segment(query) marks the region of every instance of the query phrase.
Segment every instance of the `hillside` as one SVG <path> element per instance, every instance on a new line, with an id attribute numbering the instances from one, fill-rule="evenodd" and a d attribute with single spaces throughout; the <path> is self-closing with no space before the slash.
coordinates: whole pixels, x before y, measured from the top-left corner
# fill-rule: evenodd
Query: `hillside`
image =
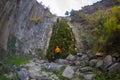
<path id="1" fill-rule="evenodd" d="M 83 7 L 83 9 L 79 11 L 75 11 L 75 13 L 73 10 L 74 15 L 69 16 L 71 17 L 71 24 L 76 27 L 75 28 L 76 30 L 80 30 L 79 31 L 78 35 L 80 35 L 79 38 L 79 42 L 83 43 L 83 46 L 81 50 L 84 52 L 86 52 L 91 49 L 93 50 L 91 51 L 97 52 L 101 51 L 107 53 L 105 52 L 113 53 L 120 52 L 119 47 L 119 36 L 117 36 L 117 34 L 119 35 L 119 12 L 120 14 L 119 9 L 120 11 L 119 7 L 120 3 L 119 4 L 118 0 L 102 0 L 102 1 L 95 3 L 91 6 L 89 6 Z M 117 30 L 115 30 L 113 32 L 113 28 Z M 78 48 L 79 50 L 80 52 L 80 47 Z"/>
<path id="2" fill-rule="evenodd" d="M 120 78 L 120 0 L 103 0 L 92 5 L 86 6 L 81 9 L 77 11 L 73 10 L 70 12 L 70 16 L 63 17 L 59 17 L 51 13 L 48 7 L 46 7 L 40 3 L 35 0 L 0 0 L 0 80 L 119 80 Z"/>

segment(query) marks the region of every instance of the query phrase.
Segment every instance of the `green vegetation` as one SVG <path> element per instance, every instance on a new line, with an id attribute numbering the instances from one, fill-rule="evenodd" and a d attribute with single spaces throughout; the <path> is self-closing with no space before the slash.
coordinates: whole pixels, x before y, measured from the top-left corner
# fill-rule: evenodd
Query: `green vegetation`
<path id="1" fill-rule="evenodd" d="M 69 80 L 69 79 L 62 76 L 62 72 L 64 71 L 65 67 L 64 67 L 60 70 L 62 71 L 54 72 L 54 73 L 59 79 L 60 80 Z M 46 68 L 42 68 L 41 71 L 45 72 L 49 72 L 47 73 L 51 72 L 52 72 L 52 71 Z M 50 76 L 51 76 L 51 75 L 50 74 Z"/>
<path id="2" fill-rule="evenodd" d="M 96 36 L 97 36 L 95 40 L 98 42 L 94 45 L 94 49 L 96 47 L 97 50 L 95 51 L 100 51 L 108 53 L 111 53 L 120 52 L 120 45 L 119 47 L 120 43 L 120 36 L 119 38 L 120 32 L 120 8 L 118 6 L 114 6 L 112 9 L 105 11 L 107 12 L 101 11 L 99 11 L 97 12 L 89 18 L 89 22 L 92 27 L 94 25 L 95 26 L 93 34 Z"/>
<path id="3" fill-rule="evenodd" d="M 37 25 L 40 21 L 41 23 L 41 19 L 37 17 L 32 17 L 34 18 L 30 18 L 30 21 L 32 21 L 36 23 Z"/>
<path id="4" fill-rule="evenodd" d="M 85 24 L 88 18 L 88 15 L 84 13 L 80 12 L 81 13 L 78 13 L 73 16 L 72 17 L 71 23 L 72 22 L 81 22 Z"/>
<path id="5" fill-rule="evenodd" d="M 95 80 L 120 80 L 120 70 L 117 71 L 117 72 L 110 74 L 106 73 L 98 74 L 95 76 Z"/>
<path id="6" fill-rule="evenodd" d="M 4 75 L 0 75 L 0 80 L 18 80 L 17 76 L 14 75 L 14 76 L 10 78 L 6 78 Z"/>
<path id="7" fill-rule="evenodd" d="M 29 60 L 29 58 L 23 57 L 18 57 L 12 54 L 10 55 L 9 55 L 2 60 L 0 62 L 1 62 L 0 67 L 0 76 L 1 74 L 0 79 L 5 80 L 17 80 L 17 78 L 18 77 L 14 76 L 10 79 L 8 79 L 3 75 L 7 73 L 7 74 L 12 70 L 14 65 L 17 66 L 21 65 L 22 64 L 27 63 Z"/>
<path id="8" fill-rule="evenodd" d="M 29 59 L 25 57 L 18 57 L 14 55 L 10 55 L 2 60 L 6 66 L 10 66 L 14 65 L 19 66 L 20 64 L 27 63 Z"/>
<path id="9" fill-rule="evenodd" d="M 77 15 L 73 16 L 72 17 L 74 22 L 74 19 L 76 20 L 75 22 L 80 22 L 80 23 L 85 25 L 88 26 L 86 30 L 82 30 L 82 32 L 84 32 L 88 34 L 86 39 L 90 38 L 89 39 L 89 42 L 85 42 L 89 45 L 88 46 L 92 48 L 95 53 L 98 52 L 110 53 L 110 54 L 118 52 L 116 53 L 119 53 L 120 51 L 120 36 L 119 38 L 120 32 L 120 10 L 119 6 L 115 6 L 111 8 L 106 10 L 100 10 L 100 9 L 91 15 L 86 14 L 82 13 L 77 13 Z M 81 39 L 83 37 L 84 41 L 85 41 L 84 37 L 82 35 L 81 37 L 82 33 L 80 33 L 80 35 Z"/>
<path id="10" fill-rule="evenodd" d="M 53 56 L 54 58 L 54 51 L 56 46 L 59 46 L 61 48 L 61 52 L 60 55 L 61 53 L 61 58 L 65 58 L 68 54 L 75 54 L 76 53 L 75 50 L 75 40 L 74 36 L 72 32 L 72 30 L 69 26 L 66 21 L 63 20 L 59 22 L 58 20 L 58 23 L 54 24 L 53 29 L 52 35 L 51 38 L 47 52 L 47 57 L 50 61 L 54 60 Z"/>
<path id="11" fill-rule="evenodd" d="M 45 15 L 45 17 L 49 18 L 53 15 L 49 12 L 47 12 Z"/>
<path id="12" fill-rule="evenodd" d="M 9 54 L 15 54 L 16 53 L 16 49 L 15 45 L 16 41 L 16 37 L 14 36 L 10 36 L 8 40 L 8 48 L 9 52 L 8 50 Z"/>

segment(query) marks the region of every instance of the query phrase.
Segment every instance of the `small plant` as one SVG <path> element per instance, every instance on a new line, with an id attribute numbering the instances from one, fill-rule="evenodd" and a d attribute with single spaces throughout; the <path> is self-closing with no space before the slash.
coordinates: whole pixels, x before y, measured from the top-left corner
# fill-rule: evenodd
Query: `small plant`
<path id="1" fill-rule="evenodd" d="M 50 18 L 52 16 L 50 12 L 47 12 L 45 15 L 45 17 Z"/>
<path id="2" fill-rule="evenodd" d="M 14 36 L 10 36 L 8 40 L 8 44 L 7 47 L 8 45 L 9 54 L 15 54 L 16 52 L 16 46 L 15 48 L 16 41 L 16 37 Z"/>
<path id="3" fill-rule="evenodd" d="M 120 75 L 119 77 L 120 73 L 120 70 L 117 71 L 117 72 L 110 74 L 106 73 L 98 74 L 93 78 L 96 80 L 120 80 Z"/>
<path id="4" fill-rule="evenodd" d="M 30 18 L 30 21 L 32 21 L 36 23 L 42 22 L 41 21 L 41 19 L 37 17 L 32 17 L 34 18 Z"/>
<path id="5" fill-rule="evenodd" d="M 44 72 L 52 72 L 50 70 L 46 68 L 42 68 L 41 71 Z"/>
<path id="6" fill-rule="evenodd" d="M 14 55 L 8 55 L 8 57 L 6 57 L 2 60 L 5 65 L 8 66 L 13 66 L 14 65 L 19 66 L 20 64 L 27 63 L 29 60 L 29 58 L 23 57 L 18 57 Z"/>

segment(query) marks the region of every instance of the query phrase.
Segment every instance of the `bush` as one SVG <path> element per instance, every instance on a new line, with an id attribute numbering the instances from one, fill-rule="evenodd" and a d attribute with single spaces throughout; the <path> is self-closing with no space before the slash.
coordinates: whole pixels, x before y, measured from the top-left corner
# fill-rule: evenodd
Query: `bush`
<path id="1" fill-rule="evenodd" d="M 120 35 L 119 31 L 120 31 L 120 8 L 118 6 L 114 6 L 114 7 L 106 11 L 104 11 L 100 10 L 96 12 L 90 16 L 89 17 L 88 21 L 88 25 L 93 26 L 94 26 L 93 32 L 92 33 L 93 37 L 90 37 L 93 39 L 94 44 L 92 45 L 93 49 L 97 52 L 98 50 L 98 52 L 100 51 L 108 53 L 120 52 L 120 49 L 117 48 L 119 48 L 118 44 L 119 45 L 120 37 L 117 35 Z M 94 37 L 95 35 L 96 37 L 95 39 Z M 96 43 L 94 42 L 95 40 L 96 42 Z M 119 43 L 117 44 L 115 43 Z"/>
<path id="2" fill-rule="evenodd" d="M 54 23 L 52 35 L 50 41 L 49 46 L 47 52 L 47 57 L 50 61 L 55 59 L 53 59 L 54 55 L 54 51 L 57 45 L 58 46 L 61 48 L 61 52 L 60 55 L 61 53 L 61 58 L 65 58 L 67 55 L 71 54 L 75 54 L 76 53 L 75 50 L 75 39 L 71 29 L 67 23 L 66 21 L 61 21 L 59 22 L 55 24 Z"/>
<path id="3" fill-rule="evenodd" d="M 32 21 L 36 23 L 42 22 L 41 21 L 41 19 L 37 17 L 32 17 L 34 18 L 30 18 L 30 21 Z"/>
<path id="4" fill-rule="evenodd" d="M 53 15 L 49 12 L 47 12 L 45 15 L 45 17 L 49 18 Z"/>

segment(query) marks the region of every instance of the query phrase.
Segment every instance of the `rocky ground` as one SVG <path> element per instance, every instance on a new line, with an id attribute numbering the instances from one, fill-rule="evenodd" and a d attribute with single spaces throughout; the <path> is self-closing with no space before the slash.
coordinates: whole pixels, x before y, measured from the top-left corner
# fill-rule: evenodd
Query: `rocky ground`
<path id="1" fill-rule="evenodd" d="M 5 74 L 5 76 L 9 78 L 16 74 L 19 79 L 22 80 L 82 80 L 94 80 L 94 76 L 98 74 L 102 74 L 102 71 L 107 71 L 108 73 L 112 73 L 119 69 L 120 69 L 120 62 L 119 58 L 116 58 L 119 56 L 115 56 L 107 55 L 105 58 L 101 59 L 96 59 L 98 58 L 94 55 L 90 55 L 79 53 L 76 55 L 71 55 L 71 54 L 65 59 L 58 59 L 54 62 L 49 62 L 46 60 L 40 60 L 36 58 L 33 59 L 28 62 L 30 63 L 24 64 L 20 65 L 22 66 L 16 67 L 15 66 L 15 70 L 9 74 Z"/>

